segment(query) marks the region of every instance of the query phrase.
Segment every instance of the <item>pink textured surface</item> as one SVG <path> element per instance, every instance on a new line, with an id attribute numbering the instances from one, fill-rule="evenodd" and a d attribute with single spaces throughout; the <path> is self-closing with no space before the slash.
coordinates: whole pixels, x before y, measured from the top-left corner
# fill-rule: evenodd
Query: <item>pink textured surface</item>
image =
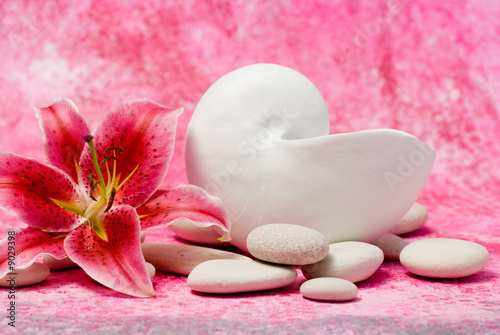
<path id="1" fill-rule="evenodd" d="M 329 107 L 332 133 L 386 127 L 400 129 L 416 135 L 436 150 L 439 157 L 419 201 L 428 207 L 430 216 L 427 226 L 406 237 L 408 241 L 432 237 L 460 238 L 480 243 L 490 251 L 491 259 L 484 271 L 459 280 L 430 280 L 408 275 L 399 263 L 386 263 L 368 280 L 359 284 L 360 294 L 355 301 L 344 303 L 321 303 L 303 299 L 297 290 L 304 278 L 300 276 L 295 285 L 274 291 L 225 296 L 195 295 L 186 285 L 186 277 L 160 273 L 152 280 L 158 296 L 153 299 L 133 299 L 98 285 L 78 269 L 52 273 L 42 285 L 17 289 L 17 329 L 26 334 L 98 333 L 109 334 L 214 333 L 244 333 L 277 334 L 282 333 L 445 334 L 498 333 L 500 317 L 500 228 L 500 64 L 500 3 L 494 0 L 438 1 L 427 0 L 291 1 L 152 1 L 76 1 L 71 4 L 59 0 L 2 2 L 0 6 L 0 148 L 44 161 L 41 135 L 32 106 L 47 106 L 55 96 L 71 97 L 94 126 L 106 111 L 123 99 L 147 97 L 169 107 L 186 107 L 178 128 L 176 148 L 172 165 L 163 186 L 172 187 L 186 181 L 183 159 L 184 135 L 190 116 L 201 95 L 218 77 L 241 66 L 259 62 L 271 62 L 289 66 L 308 76 L 322 92 Z M 12 215 L 2 213 L 0 235 L 22 224 Z M 7 290 L 0 292 L 0 329 L 10 331 L 4 314 L 8 303 Z M 147 241 L 176 241 L 167 229 L 153 231 Z"/>

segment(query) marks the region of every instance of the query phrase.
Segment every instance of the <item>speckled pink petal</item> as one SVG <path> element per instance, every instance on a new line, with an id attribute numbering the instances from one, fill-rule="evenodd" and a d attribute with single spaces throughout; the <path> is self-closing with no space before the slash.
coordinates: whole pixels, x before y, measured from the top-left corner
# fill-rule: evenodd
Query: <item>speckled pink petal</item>
<path id="1" fill-rule="evenodd" d="M 15 272 L 10 269 L 9 257 L 14 254 L 8 253 L 15 251 L 15 257 L 10 258 L 15 263 L 14 268 L 25 268 L 31 265 L 39 254 L 49 254 L 59 259 L 63 258 L 67 255 L 63 248 L 64 238 L 64 234 L 56 233 L 46 233 L 34 228 L 28 227 L 27 228 L 14 230 L 14 234 L 8 235 L 0 242 L 0 278 L 10 272 Z"/>
<path id="2" fill-rule="evenodd" d="M 210 195 L 201 188 L 193 185 L 182 185 L 173 189 L 160 189 L 144 204 L 136 209 L 141 219 L 141 228 L 145 230 L 162 227 L 172 224 L 176 219 L 189 219 L 183 221 L 201 227 L 212 227 L 218 231 L 222 237 L 220 241 L 230 241 L 229 233 L 230 225 L 230 221 L 225 204 L 218 198 Z"/>
<path id="3" fill-rule="evenodd" d="M 178 115 L 183 111 L 179 109 L 175 110 L 168 109 L 147 99 L 126 101 L 115 106 L 107 115 L 95 133 L 93 141 L 100 161 L 104 158 L 102 153 L 106 148 L 118 146 L 124 149 L 122 154 L 116 153 L 117 174 L 121 174 L 120 180 L 124 180 L 129 175 L 139 166 L 137 170 L 121 189 L 115 195 L 115 204 L 125 204 L 136 207 L 148 199 L 164 180 L 173 152 Z M 80 173 L 79 177 L 80 183 L 89 189 L 89 173 L 95 173 L 89 147 L 85 146 L 80 162 Z M 107 180 L 107 174 L 103 166 L 104 179 Z M 111 160 L 109 166 L 114 165 Z M 113 151 L 106 154 L 111 155 Z"/>
<path id="4" fill-rule="evenodd" d="M 44 147 L 47 158 L 50 163 L 68 173 L 76 183 L 78 181 L 77 170 L 78 163 L 85 144 L 83 137 L 91 132 L 87 121 L 84 116 L 80 114 L 76 105 L 70 99 L 60 98 L 54 101 L 50 106 L 43 108 L 35 108 L 36 114 L 39 120 L 44 139 Z"/>
<path id="5" fill-rule="evenodd" d="M 2 152 L 0 156 L 0 206 L 17 214 L 23 222 L 34 228 L 38 228 L 47 232 L 66 232 L 75 228 L 80 224 L 82 219 L 80 215 L 62 208 L 50 199 L 53 199 L 71 206 L 76 209 L 84 205 L 80 200 L 79 188 L 67 174 L 58 169 L 42 164 L 35 160 L 23 157 L 12 153 Z"/>
<path id="6" fill-rule="evenodd" d="M 90 226 L 84 224 L 68 234 L 64 244 L 68 256 L 86 272 L 90 277 L 104 285 L 122 293 L 140 297 L 150 297 L 155 295 L 150 277 L 147 270 L 145 261 L 140 248 L 140 221 L 134 208 L 125 205 L 113 207 L 109 212 L 100 214 L 98 219 L 107 236 L 106 242 L 96 234 Z"/>

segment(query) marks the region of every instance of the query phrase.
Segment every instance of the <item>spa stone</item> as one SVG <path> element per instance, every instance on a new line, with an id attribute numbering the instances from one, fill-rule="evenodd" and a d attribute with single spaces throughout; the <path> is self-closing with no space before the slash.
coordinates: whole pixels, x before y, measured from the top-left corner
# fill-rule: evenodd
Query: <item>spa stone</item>
<path id="1" fill-rule="evenodd" d="M 12 272 L 16 275 L 8 274 L 0 279 L 0 287 L 12 287 L 10 286 L 20 287 L 32 285 L 42 282 L 49 276 L 50 270 L 48 266 L 42 263 L 35 262 L 28 267 L 24 269 L 16 269 Z M 14 277 L 14 281 L 7 281 Z"/>
<path id="2" fill-rule="evenodd" d="M 358 289 L 356 285 L 349 281 L 341 278 L 324 277 L 322 278 L 316 278 L 308 280 L 300 286 L 300 293 L 306 298 L 317 300 L 330 301 L 347 301 L 356 298 L 358 293 Z"/>
<path id="3" fill-rule="evenodd" d="M 188 276 L 187 283 L 192 290 L 205 293 L 214 293 L 225 294 L 268 290 L 280 288 L 293 283 L 297 277 L 297 272 L 292 266 L 278 265 L 257 261 L 226 259 L 219 259 L 205 262 L 194 268 Z"/>
<path id="4" fill-rule="evenodd" d="M 330 244 L 328 255 L 320 262 L 313 264 L 301 266 L 302 271 L 305 278 L 309 279 L 321 277 L 330 277 L 341 278 L 355 283 L 366 279 L 372 275 L 379 267 L 382 263 L 384 259 L 384 255 L 382 250 L 376 246 L 367 243 L 354 241 L 347 241 Z"/>
<path id="5" fill-rule="evenodd" d="M 464 240 L 445 238 L 430 238 L 417 241 L 411 243 L 402 250 L 400 256 L 400 263 L 411 273 L 422 276 L 434 278 L 456 278 L 468 276 L 480 271 L 487 265 L 489 258 L 489 253 L 486 248 L 476 243 Z"/>
<path id="6" fill-rule="evenodd" d="M 383 251 L 384 255 L 384 261 L 395 261 L 399 260 L 399 256 L 401 251 L 408 243 L 402 238 L 397 235 L 389 233 L 387 233 L 372 243 Z"/>
<path id="7" fill-rule="evenodd" d="M 409 233 L 414 231 L 418 229 L 423 226 L 426 222 L 428 218 L 428 212 L 426 208 L 422 205 L 418 203 L 414 203 L 412 206 L 399 222 L 388 232 L 390 233 L 398 235 Z"/>
<path id="8" fill-rule="evenodd" d="M 256 228 L 248 235 L 247 242 L 247 247 L 250 254 L 258 259 L 274 263 L 292 265 L 302 265 L 315 263 L 321 261 L 328 253 L 329 245 L 324 235 L 317 231 L 303 226 L 288 224 L 267 224 Z"/>

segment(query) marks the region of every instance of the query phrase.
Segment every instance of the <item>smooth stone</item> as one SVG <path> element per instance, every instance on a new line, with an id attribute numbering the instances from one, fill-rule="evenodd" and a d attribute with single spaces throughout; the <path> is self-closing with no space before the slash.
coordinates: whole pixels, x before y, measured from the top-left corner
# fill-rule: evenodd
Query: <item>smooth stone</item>
<path id="1" fill-rule="evenodd" d="M 384 255 L 384 261 L 394 261 L 399 260 L 399 256 L 402 249 L 409 244 L 402 238 L 397 235 L 389 233 L 386 233 L 381 237 L 371 244 L 373 244 L 378 247 L 383 251 Z"/>
<path id="2" fill-rule="evenodd" d="M 482 270 L 488 262 L 489 258 L 489 253 L 486 248 L 476 243 L 464 240 L 445 238 L 430 238 L 417 241 L 411 243 L 402 250 L 400 256 L 400 263 L 411 273 L 422 276 L 436 278 L 456 278 L 468 276 L 476 273 Z"/>
<path id="3" fill-rule="evenodd" d="M 148 273 L 151 279 L 152 278 L 155 276 L 156 272 L 156 270 L 154 266 L 151 263 L 145 262 Z"/>
<path id="4" fill-rule="evenodd" d="M 143 243 L 141 246 L 145 260 L 153 265 L 155 270 L 183 275 L 188 275 L 199 264 L 209 260 L 220 259 L 233 259 L 251 261 L 249 257 L 230 252 L 205 247 L 179 244 L 153 243 Z"/>
<path id="5" fill-rule="evenodd" d="M 43 263 L 48 266 L 51 270 L 60 270 L 77 267 L 79 266 L 68 257 L 66 257 L 62 259 L 58 259 L 49 254 L 45 254 L 44 256 L 43 254 Z"/>
<path id="6" fill-rule="evenodd" d="M 300 266 L 305 278 L 309 279 L 321 277 L 332 277 L 344 279 L 354 283 L 367 279 L 377 270 L 384 260 L 384 255 L 381 249 L 371 244 L 357 241 L 349 241 L 330 244 L 328 255 L 320 262 L 313 264 Z"/>
<path id="7" fill-rule="evenodd" d="M 28 267 L 24 269 L 16 269 L 11 273 L 16 273 L 16 275 L 8 274 L 2 278 L 0 278 L 0 287 L 11 287 L 12 283 L 7 281 L 14 277 L 15 277 L 15 281 L 14 285 L 16 288 L 26 286 L 33 285 L 44 281 L 50 275 L 50 270 L 48 266 L 42 263 L 35 262 Z"/>
<path id="8" fill-rule="evenodd" d="M 412 206 L 399 222 L 388 232 L 390 233 L 398 235 L 409 233 L 414 231 L 418 229 L 423 226 L 426 222 L 428 218 L 428 212 L 425 206 L 415 202 Z"/>
<path id="9" fill-rule="evenodd" d="M 356 298 L 358 294 L 358 289 L 355 284 L 345 279 L 328 277 L 323 277 L 321 278 L 316 278 L 308 280 L 300 286 L 300 293 L 306 298 L 317 300 L 330 301 L 347 301 Z"/>
<path id="10" fill-rule="evenodd" d="M 258 259 L 274 263 L 292 265 L 301 265 L 317 263 L 327 256 L 329 249 L 329 245 L 324 235 L 313 229 L 302 226 L 290 224 L 266 224 L 256 228 L 248 235 L 246 244 L 250 254 Z"/>
<path id="11" fill-rule="evenodd" d="M 187 278 L 187 284 L 192 290 L 205 293 L 214 293 L 225 294 L 268 290 L 280 288 L 293 283 L 297 277 L 297 272 L 292 266 L 278 265 L 250 260 L 219 259 L 205 262 L 194 268 Z"/>

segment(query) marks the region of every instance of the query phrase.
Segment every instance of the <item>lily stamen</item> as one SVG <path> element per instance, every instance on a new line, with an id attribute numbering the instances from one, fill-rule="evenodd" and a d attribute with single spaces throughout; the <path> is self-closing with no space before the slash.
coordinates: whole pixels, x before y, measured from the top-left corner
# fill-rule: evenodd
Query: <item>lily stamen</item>
<path id="1" fill-rule="evenodd" d="M 132 172 L 124 179 L 120 185 L 118 185 L 117 190 L 119 190 L 132 176 L 137 170 L 140 166 L 140 164 L 138 164 Z"/>
<path id="2" fill-rule="evenodd" d="M 116 160 L 116 156 L 109 156 L 105 158 L 101 161 L 101 162 L 99 166 L 101 169 L 103 165 L 108 161 L 112 159 Z"/>
<path id="3" fill-rule="evenodd" d="M 117 168 L 117 156 L 113 155 L 105 157 L 99 164 L 97 153 L 93 144 L 93 137 L 87 134 L 84 138 L 88 144 L 90 149 L 94 166 L 98 180 L 94 179 L 97 177 L 92 172 L 89 176 L 90 192 L 90 198 L 97 202 L 93 205 L 91 210 L 86 213 L 90 214 L 102 210 L 102 206 L 106 206 L 105 212 L 109 211 L 113 204 L 116 193 L 132 176 L 140 166 L 139 163 L 130 174 L 120 182 L 120 175 L 117 176 L 116 172 Z M 106 156 L 106 152 L 119 150 L 119 154 L 123 153 L 123 148 L 118 146 L 114 146 L 108 148 L 103 151 L 103 156 Z M 106 167 L 107 179 L 107 183 L 105 182 L 102 174 L 102 170 L 104 166 Z M 100 197 L 98 200 L 94 195 L 94 192 L 97 186 Z M 112 174 L 107 163 L 111 160 L 113 160 Z"/>
<path id="4" fill-rule="evenodd" d="M 93 194 L 96 186 L 98 185 L 98 182 L 94 180 L 95 175 L 92 173 L 90 173 L 89 178 L 89 184 L 91 188 L 90 191 L 90 196 L 92 200 L 97 201 Z"/>
<path id="5" fill-rule="evenodd" d="M 113 204 L 116 193 L 116 189 L 114 188 L 112 188 L 109 201 L 108 202 L 107 208 L 106 208 L 104 212 L 106 213 L 107 212 L 110 210 Z"/>
<path id="6" fill-rule="evenodd" d="M 124 151 L 122 147 L 116 146 L 112 146 L 114 147 L 110 147 L 104 150 L 103 155 L 105 156 L 108 151 L 115 150 L 119 150 L 120 152 L 119 151 L 120 155 Z"/>

